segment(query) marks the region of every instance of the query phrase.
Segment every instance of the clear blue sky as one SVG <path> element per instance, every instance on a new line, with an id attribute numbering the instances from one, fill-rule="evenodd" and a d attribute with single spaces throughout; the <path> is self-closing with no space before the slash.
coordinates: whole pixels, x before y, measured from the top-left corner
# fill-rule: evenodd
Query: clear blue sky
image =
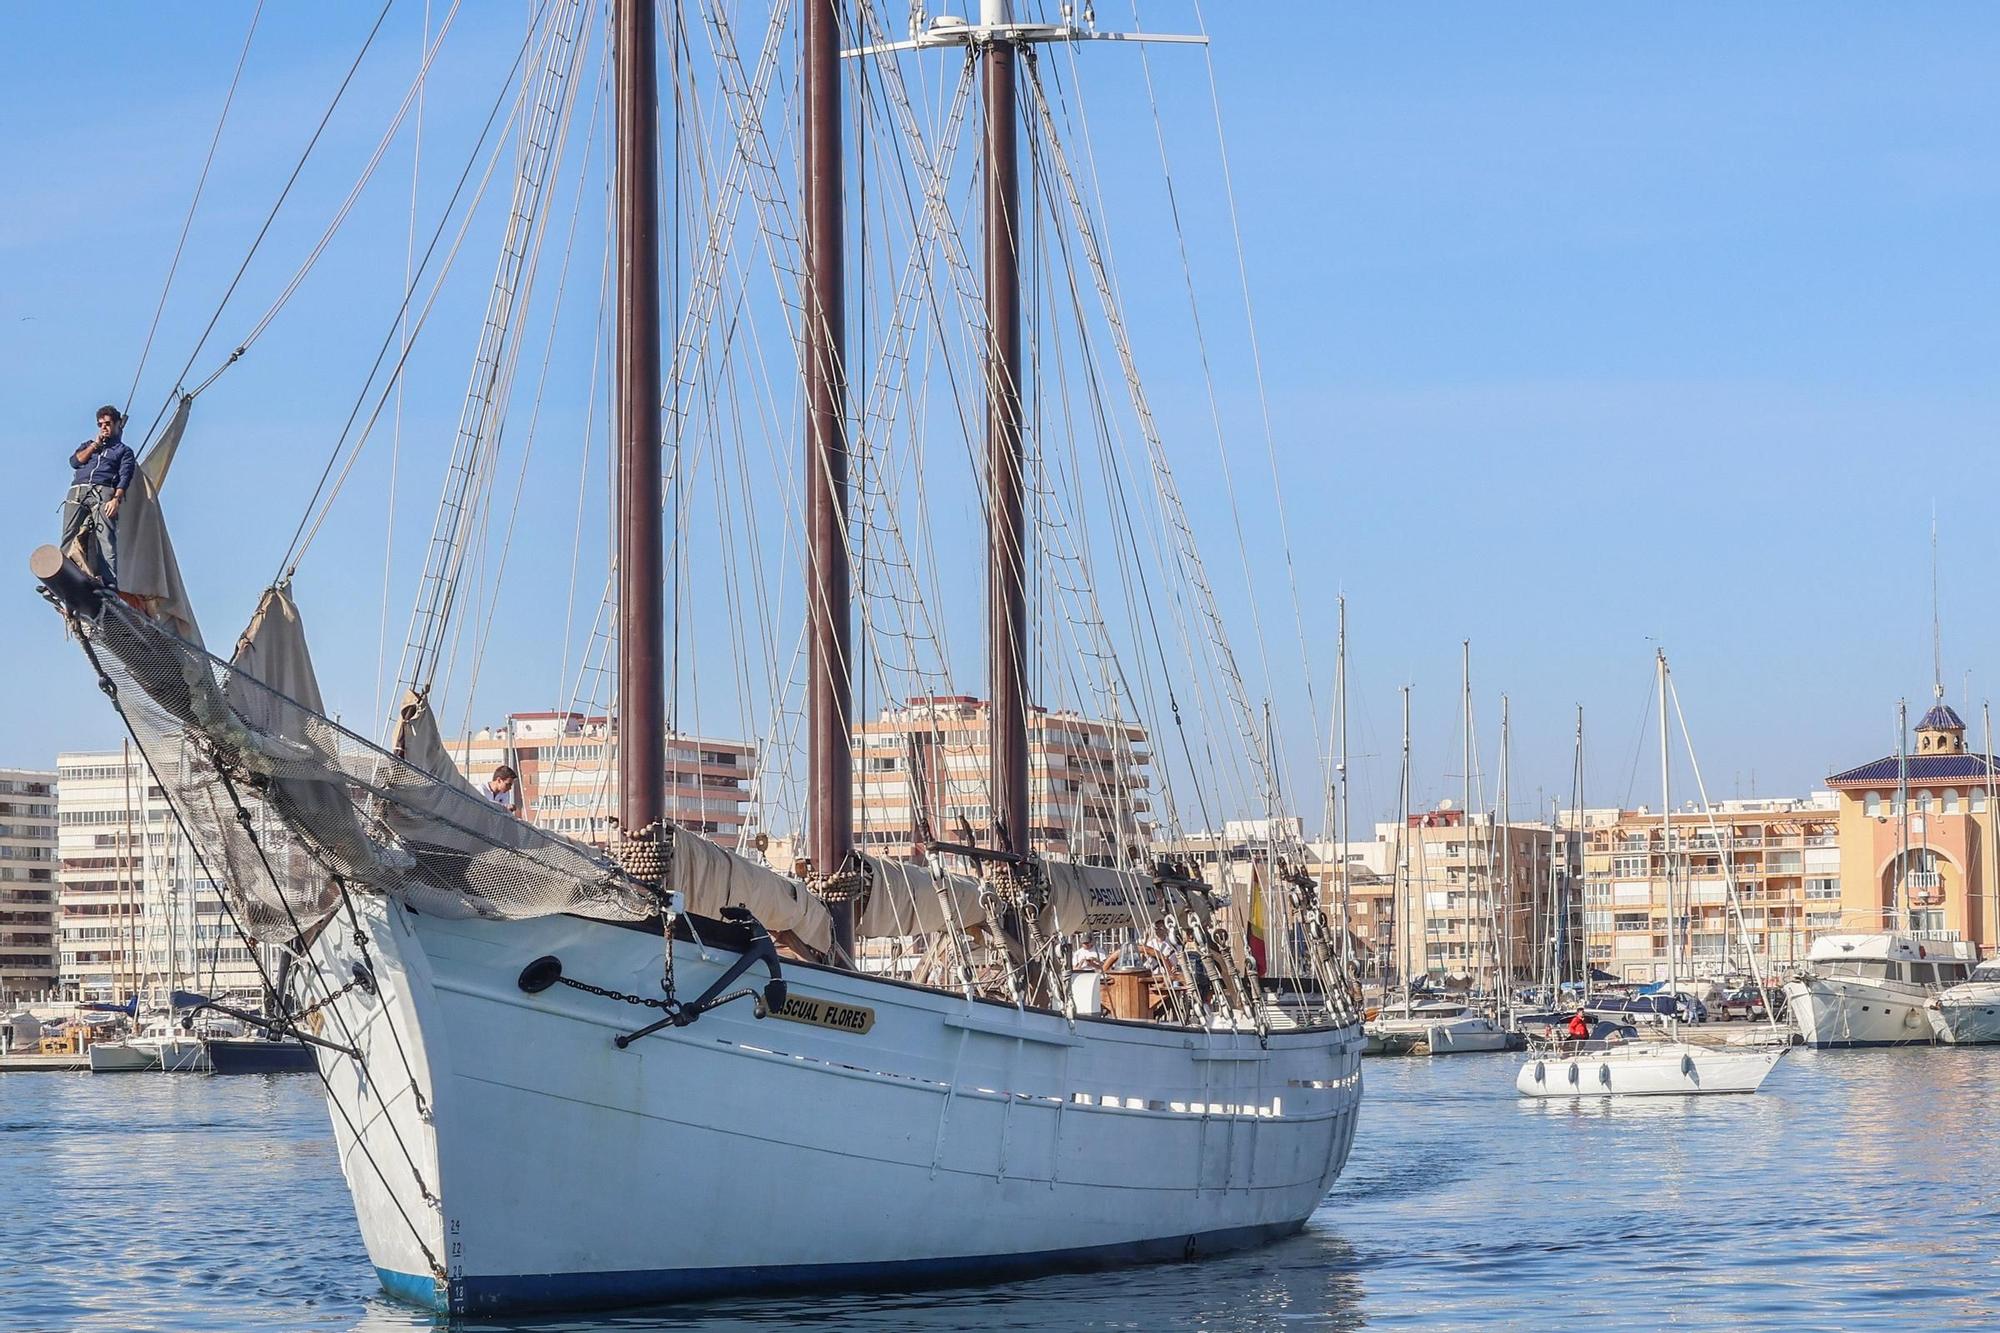
<path id="1" fill-rule="evenodd" d="M 1954 704 L 2000 692 L 1988 590 L 2000 553 L 1992 472 L 2000 396 L 2000 11 L 1981 5 L 1388 6 L 1214 3 L 1209 21 L 1320 701 L 1332 666 L 1332 594 L 1350 598 L 1358 815 L 1393 805 L 1398 684 L 1416 686 L 1418 800 L 1456 794 L 1459 640 L 1472 638 L 1489 792 L 1501 690 L 1513 697 L 1516 808 L 1568 787 L 1570 710 L 1588 710 L 1592 803 L 1651 800 L 1655 760 L 1638 754 L 1654 641 L 1668 646 L 1715 794 L 1803 792 L 1831 770 L 1889 751 L 1897 696 L 1923 704 L 1931 683 L 1929 528 L 1934 504 L 1942 537 L 1944 678 Z M 26 551 L 53 532 L 66 448 L 89 432 L 92 407 L 125 396 L 250 10 L 247 4 L 13 8 L 0 18 L 3 211 L 0 215 L 0 529 L 12 534 L 13 592 L 0 599 L 10 687 L 0 701 L 0 763 L 49 764 L 57 750 L 115 743 L 116 726 L 25 575 Z M 168 500 L 211 647 L 223 653 L 283 546 L 360 383 L 401 280 L 409 171 L 406 140 L 322 266 L 263 342 L 206 397 Z M 137 401 L 143 421 L 164 395 L 373 13 L 275 5 L 267 15 Z M 366 156 L 414 62 L 422 5 L 400 0 L 373 60 L 196 369 L 210 369 L 277 290 Z M 382 545 L 380 516 L 335 522 L 300 585 L 329 693 L 353 710 L 372 707 Z M 423 535 L 467 360 L 491 239 L 468 263 L 475 291 L 440 310 L 461 332 L 415 366 L 431 387 L 405 409 L 404 545 Z M 467 13 L 437 76 L 425 196 L 439 201 L 520 27 L 519 7 Z M 1129 49 L 1090 53 L 1106 82 L 1099 136 L 1133 155 L 1103 164 L 1110 182 L 1159 178 Z M 480 685 L 476 718 L 552 705 L 560 645 L 521 624 Z M 1269 493 L 1247 356 L 1225 355 L 1218 384 L 1246 492 Z M 568 511 L 523 533 L 514 597 L 559 602 L 567 590 Z M 1153 70 L 1167 124 L 1199 132 L 1210 114 L 1198 55 L 1155 53 Z M 1295 661 L 1277 546 L 1264 524 L 1249 539 L 1275 661 Z M 1183 208 L 1222 246 L 1213 163 L 1191 148 Z M 584 364 L 554 373 L 544 430 L 574 429 L 583 414 Z M 1225 512 L 1198 500 L 1221 586 L 1241 588 Z M 1297 777 L 1310 771 L 1296 668 L 1278 673 Z M 1132 283 L 1136 325 L 1172 324 L 1174 284 Z M 537 456 L 530 496 L 575 495 L 575 463 Z M 1155 390 L 1168 420 L 1208 408 L 1172 367 Z M 1188 441 L 1190 492 L 1212 494 L 1208 443 Z M 380 509 L 387 460 L 375 453 L 353 482 Z M 1146 7 L 1146 27 L 1187 27 L 1187 6 Z"/>

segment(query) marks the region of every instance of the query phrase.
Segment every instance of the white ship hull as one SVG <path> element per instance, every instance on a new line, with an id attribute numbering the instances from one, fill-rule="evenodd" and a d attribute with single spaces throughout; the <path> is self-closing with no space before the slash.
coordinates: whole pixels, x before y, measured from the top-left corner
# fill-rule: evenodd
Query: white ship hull
<path id="1" fill-rule="evenodd" d="M 1788 982 L 1785 987 L 1789 1012 L 1805 1044 L 1820 1048 L 1930 1043 L 1934 1034 L 1925 1008 L 1933 992 L 1907 983 L 1853 978 L 1820 976 Z"/>
<path id="2" fill-rule="evenodd" d="M 1786 1047 L 1738 1048 L 1723 1049 L 1672 1041 L 1641 1041 L 1570 1055 L 1548 1054 L 1528 1058 L 1517 1076 L 1517 1089 L 1522 1096 L 1537 1098 L 1567 1098 L 1754 1093 L 1785 1053 Z"/>
<path id="3" fill-rule="evenodd" d="M 1947 989 L 1933 999 L 1926 1010 L 1926 1016 L 1936 1037 L 1945 1043 L 1963 1045 L 2000 1043 L 2000 985 L 1989 982 L 1975 982 Z"/>
<path id="4" fill-rule="evenodd" d="M 168 1072 L 203 1072 L 209 1068 L 206 1052 L 200 1040 L 192 1037 L 165 1039 L 141 1036 L 121 1042 L 96 1044 L 88 1049 L 91 1072 L 139 1072 L 157 1070 Z"/>
<path id="5" fill-rule="evenodd" d="M 325 1011 L 324 1037 L 358 1045 L 366 1064 L 322 1051 L 340 1156 L 371 1259 L 391 1294 L 437 1309 L 579 1308 L 794 1286 L 907 1284 L 1196 1255 L 1295 1232 L 1333 1184 L 1351 1145 L 1360 1093 L 1358 1027 L 1242 1035 L 1085 1020 L 988 1004 L 850 973 L 790 965 L 791 992 L 873 1012 L 866 1034 L 755 1015 L 743 999 L 619 1049 L 611 1041 L 661 1013 L 563 986 L 528 995 L 516 985 L 522 966 L 544 953 L 559 956 L 565 976 L 631 994 L 659 996 L 660 937 L 565 916 L 513 923 L 438 920 L 370 899 L 360 904 L 376 992 L 349 991 Z M 697 995 L 736 956 L 676 945 L 677 991 Z M 336 980 L 348 977 L 363 951 L 338 923 L 315 945 L 315 958 Z"/>
<path id="6" fill-rule="evenodd" d="M 95 1073 L 140 1072 L 160 1069 L 160 1063 L 157 1051 L 137 1048 L 128 1042 L 99 1042 L 89 1047 L 87 1053 L 90 1070 Z"/>

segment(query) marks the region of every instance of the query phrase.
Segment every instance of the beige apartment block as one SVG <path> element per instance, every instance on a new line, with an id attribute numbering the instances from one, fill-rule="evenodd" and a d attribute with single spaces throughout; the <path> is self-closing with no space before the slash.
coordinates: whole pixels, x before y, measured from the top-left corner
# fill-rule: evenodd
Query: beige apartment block
<path id="1" fill-rule="evenodd" d="M 1753 955 L 1760 968 L 1782 973 L 1803 960 L 1815 935 L 1839 927 L 1842 853 L 1839 818 L 1833 793 L 1819 792 L 1804 798 L 1763 798 L 1723 801 L 1706 814 L 1693 808 L 1675 810 L 1670 823 L 1682 975 L 1705 976 L 1746 968 Z M 1639 810 L 1587 810 L 1583 821 L 1585 936 L 1589 963 L 1625 981 L 1647 982 L 1666 978 L 1669 963 L 1668 848 L 1659 811 Z M 1731 884 L 1742 915 L 1740 930 L 1729 909 Z"/>
<path id="2" fill-rule="evenodd" d="M 121 1000 L 136 993 L 162 1005 L 173 988 L 256 999 L 263 988 L 257 962 L 235 930 L 215 885 L 207 878 L 138 751 L 66 752 L 58 757 L 59 976 L 62 989 L 86 999 Z"/>
<path id="3" fill-rule="evenodd" d="M 988 797 L 989 725 L 987 701 L 969 696 L 924 696 L 889 709 L 854 729 L 854 817 L 856 842 L 863 850 L 889 857 L 910 857 L 928 841 L 991 842 L 992 818 Z M 1029 710 L 1030 844 L 1040 854 L 1067 860 L 1113 865 L 1145 851 L 1150 841 L 1147 734 L 1136 724 L 1087 718 L 1073 711 Z"/>
<path id="4" fill-rule="evenodd" d="M 1337 915 L 1339 863 L 1348 866 L 1348 912 L 1364 979 L 1398 988 L 1410 977 L 1476 979 L 1482 986 L 1492 982 L 1496 960 L 1504 960 L 1508 977 L 1517 984 L 1536 980 L 1544 965 L 1539 945 L 1549 937 L 1552 909 L 1575 900 L 1576 838 L 1545 823 L 1501 822 L 1489 815 L 1466 820 L 1465 812 L 1448 804 L 1409 816 L 1406 824 L 1377 823 L 1374 840 L 1320 845 L 1311 871 L 1321 880 L 1324 908 Z"/>
<path id="5" fill-rule="evenodd" d="M 57 986 L 57 925 L 56 868 L 57 846 L 56 773 L 48 771 L 0 768 L 0 1015 L 19 1002 L 51 992 Z"/>
<path id="6" fill-rule="evenodd" d="M 523 818 L 571 839 L 602 846 L 609 842 L 618 796 L 615 756 L 606 719 L 575 712 L 511 713 L 503 724 L 448 743 L 446 747 L 468 780 L 483 788 L 496 767 L 507 764 L 519 775 Z M 732 848 L 737 846 L 750 816 L 750 781 L 755 772 L 756 747 L 748 742 L 671 734 L 666 739 L 666 816 L 674 822 Z"/>

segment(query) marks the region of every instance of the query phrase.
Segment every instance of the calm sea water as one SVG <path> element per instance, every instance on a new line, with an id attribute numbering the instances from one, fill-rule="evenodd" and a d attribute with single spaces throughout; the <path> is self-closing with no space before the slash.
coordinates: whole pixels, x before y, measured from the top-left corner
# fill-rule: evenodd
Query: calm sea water
<path id="1" fill-rule="evenodd" d="M 1268 1249 L 1207 1262 L 948 1291 L 721 1303 L 607 1317 L 461 1327 L 602 1330 L 762 1328 L 1272 1330 L 1379 1328 L 1991 1328 L 2000 1326 L 2000 1207 L 1989 1184 L 2000 1050 L 1792 1053 L 1756 1097 L 1565 1106 L 1517 1100 L 1508 1056 L 1369 1062 L 1363 1124 L 1345 1175 L 1302 1237 Z M 333 1157 L 326 1115 L 314 1079 L 0 1074 L 0 1329 L 437 1330 L 442 1322 L 387 1301 L 377 1292 Z"/>

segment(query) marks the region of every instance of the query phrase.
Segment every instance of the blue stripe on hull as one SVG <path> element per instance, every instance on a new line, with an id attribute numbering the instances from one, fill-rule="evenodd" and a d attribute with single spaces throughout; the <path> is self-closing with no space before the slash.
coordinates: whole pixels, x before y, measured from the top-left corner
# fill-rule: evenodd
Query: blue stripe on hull
<path id="1" fill-rule="evenodd" d="M 394 1298 L 422 1307 L 457 1314 L 572 1310 L 658 1304 L 731 1295 L 763 1295 L 814 1288 L 902 1288 L 975 1283 L 1068 1271 L 1188 1259 L 1269 1243 L 1302 1230 L 1302 1220 L 1227 1229 L 1198 1234 L 1054 1251 L 848 1264 L 758 1266 L 723 1269 L 681 1269 L 468 1277 L 454 1281 L 448 1295 L 433 1278 L 377 1269 L 384 1290 Z"/>

